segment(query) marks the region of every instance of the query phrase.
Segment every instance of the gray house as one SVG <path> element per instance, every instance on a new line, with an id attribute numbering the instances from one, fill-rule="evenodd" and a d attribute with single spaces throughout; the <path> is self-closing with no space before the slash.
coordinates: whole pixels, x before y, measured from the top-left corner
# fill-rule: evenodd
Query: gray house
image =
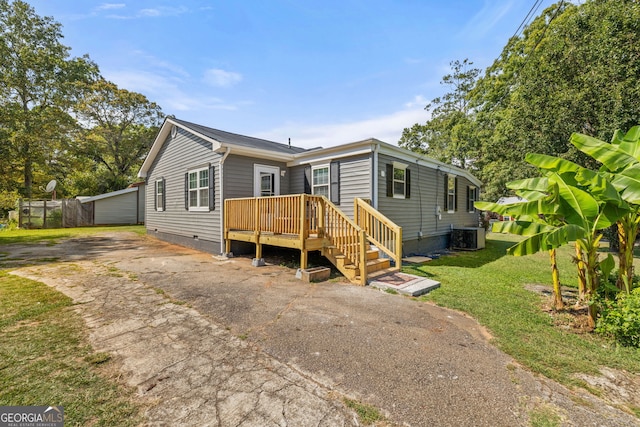
<path id="1" fill-rule="evenodd" d="M 481 183 L 466 170 L 451 166 L 375 139 L 370 139 L 328 148 L 306 149 L 222 131 L 168 117 L 160 130 L 139 173 L 147 182 L 145 224 L 149 233 L 167 241 L 215 253 L 243 250 L 248 243 L 255 244 L 259 258 L 262 243 L 301 249 L 303 269 L 308 250 L 320 250 L 330 259 L 350 265 L 343 257 L 351 258 L 353 263 L 373 264 L 375 256 L 366 254 L 370 247 L 351 253 L 351 247 L 358 247 L 361 240 L 380 249 L 399 266 L 402 255 L 431 252 L 448 247 L 453 229 L 478 227 L 478 215 L 473 205 L 478 198 Z M 364 282 L 362 270 L 357 270 L 353 276 Z M 350 237 L 362 232 L 364 239 Z"/>

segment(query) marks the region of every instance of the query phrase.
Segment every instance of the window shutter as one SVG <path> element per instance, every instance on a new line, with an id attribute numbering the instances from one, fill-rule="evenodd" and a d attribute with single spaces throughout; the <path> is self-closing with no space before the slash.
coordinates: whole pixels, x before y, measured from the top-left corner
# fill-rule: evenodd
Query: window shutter
<path id="1" fill-rule="evenodd" d="M 311 166 L 308 165 L 304 167 L 304 193 L 306 194 L 310 194 L 312 193 L 311 180 Z"/>
<path id="2" fill-rule="evenodd" d="M 410 169 L 407 168 L 405 171 L 405 198 L 408 199 L 410 198 L 411 178 Z"/>
<path id="3" fill-rule="evenodd" d="M 209 211 L 213 211 L 215 208 L 215 170 L 214 166 L 210 165 L 209 168 Z"/>
<path id="4" fill-rule="evenodd" d="M 473 206 L 472 208 L 471 197 L 471 193 L 473 190 L 468 186 L 467 185 L 466 190 L 467 210 L 467 212 L 472 212 Z"/>
<path id="5" fill-rule="evenodd" d="M 166 180 L 163 176 L 162 181 L 162 187 L 163 191 L 162 196 L 162 207 L 163 211 L 166 211 L 167 210 L 166 203 L 166 195 L 167 191 L 166 184 Z"/>
<path id="6" fill-rule="evenodd" d="M 454 211 L 458 211 L 458 179 L 456 176 L 454 179 Z"/>
<path id="7" fill-rule="evenodd" d="M 394 192 L 393 191 L 393 164 L 387 164 L 386 167 L 386 177 L 387 197 L 393 197 Z"/>
<path id="8" fill-rule="evenodd" d="M 331 202 L 337 205 L 341 204 L 340 203 L 340 161 L 335 161 L 330 163 L 330 194 Z"/>
<path id="9" fill-rule="evenodd" d="M 189 172 L 185 173 L 184 190 L 184 196 L 185 210 L 189 210 Z"/>
<path id="10" fill-rule="evenodd" d="M 157 202 L 158 188 L 158 180 L 154 181 L 154 210 L 158 210 Z"/>
<path id="11" fill-rule="evenodd" d="M 448 211 L 449 209 L 448 187 L 448 174 L 444 174 L 444 211 Z"/>

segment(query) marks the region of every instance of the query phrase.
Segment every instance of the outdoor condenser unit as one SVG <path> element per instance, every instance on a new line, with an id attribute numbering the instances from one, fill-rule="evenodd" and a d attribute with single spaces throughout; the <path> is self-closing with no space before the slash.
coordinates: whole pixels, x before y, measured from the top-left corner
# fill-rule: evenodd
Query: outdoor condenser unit
<path id="1" fill-rule="evenodd" d="M 484 228 L 478 227 L 465 227 L 463 228 L 455 228 L 452 230 L 451 241 L 451 248 L 459 250 L 476 250 L 485 248 L 485 232 Z"/>

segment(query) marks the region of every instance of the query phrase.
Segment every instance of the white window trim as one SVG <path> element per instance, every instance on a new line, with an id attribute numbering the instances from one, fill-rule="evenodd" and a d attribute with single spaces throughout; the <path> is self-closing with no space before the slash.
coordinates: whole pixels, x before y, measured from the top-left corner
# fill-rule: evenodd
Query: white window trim
<path id="1" fill-rule="evenodd" d="M 316 165 L 311 167 L 311 194 L 315 196 L 315 187 L 326 186 L 328 190 L 327 193 L 327 199 L 331 200 L 331 171 L 330 164 L 326 164 Z M 328 180 L 327 184 L 317 185 L 314 182 L 314 171 L 320 169 L 327 169 Z"/>
<path id="2" fill-rule="evenodd" d="M 471 196 L 472 193 L 474 195 L 473 200 L 475 202 L 478 195 L 477 192 L 477 187 L 475 186 L 469 186 L 469 191 Z M 475 205 L 470 203 L 471 199 L 470 197 L 467 201 L 468 207 L 468 212 L 471 213 L 475 213 L 476 211 L 474 206 Z"/>
<path id="3" fill-rule="evenodd" d="M 209 175 L 210 173 L 209 167 L 201 167 L 201 168 L 189 170 L 188 172 L 189 176 L 189 186 L 190 184 L 190 176 L 193 172 L 197 174 L 197 180 L 198 186 L 194 190 L 190 186 L 188 191 L 189 201 L 188 199 L 189 207 L 189 211 L 198 212 L 209 212 L 209 203 L 205 206 L 200 206 L 201 201 L 200 200 L 200 190 L 205 189 L 209 192 L 209 184 L 205 187 L 199 187 L 200 177 L 200 171 L 207 170 Z M 197 196 L 198 200 L 198 206 L 190 206 L 190 195 L 192 190 L 196 191 Z M 212 178 L 209 176 L 208 183 Z"/>
<path id="4" fill-rule="evenodd" d="M 406 179 L 406 172 L 408 165 L 408 164 L 401 163 L 394 161 L 393 164 L 393 173 L 392 178 L 393 194 L 393 198 L 402 199 L 406 199 L 406 192 L 407 188 Z M 396 194 L 395 189 L 395 182 L 396 184 L 395 175 L 395 169 L 402 169 L 404 172 L 404 193 L 402 194 Z"/>
<path id="5" fill-rule="evenodd" d="M 158 183 L 164 183 L 164 181 L 161 177 L 160 179 L 156 179 L 155 191 L 155 195 L 154 196 L 156 199 L 155 203 L 156 205 L 156 211 L 160 212 L 165 210 L 165 206 L 159 207 L 158 200 L 158 196 L 161 195 L 160 200 L 164 200 L 165 199 L 164 194 L 165 196 L 166 189 L 164 185 L 163 186 L 163 191 L 162 193 L 158 193 L 157 188 L 158 190 Z"/>
<path id="6" fill-rule="evenodd" d="M 454 184 L 453 193 L 453 203 L 449 204 L 448 200 L 450 195 L 449 190 L 449 181 L 447 183 L 447 195 L 446 193 L 447 201 L 447 213 L 455 213 L 456 198 L 456 196 L 457 198 L 455 181 L 457 177 L 457 175 L 448 174 L 446 179 L 451 180 L 453 180 Z"/>
<path id="7" fill-rule="evenodd" d="M 274 174 L 274 195 L 276 196 L 280 195 L 280 168 L 276 166 L 263 165 L 259 164 L 254 164 L 254 197 L 261 197 L 261 190 L 260 173 L 264 172 Z"/>

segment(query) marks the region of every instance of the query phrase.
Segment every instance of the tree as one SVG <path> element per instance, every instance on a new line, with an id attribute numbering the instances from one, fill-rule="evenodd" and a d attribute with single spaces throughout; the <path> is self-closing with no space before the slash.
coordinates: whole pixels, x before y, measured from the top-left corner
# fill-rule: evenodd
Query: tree
<path id="1" fill-rule="evenodd" d="M 20 174 L 22 196 L 31 197 L 34 181 L 39 180 L 45 183 L 48 163 L 59 149 L 61 140 L 65 139 L 75 125 L 75 121 L 68 113 L 70 105 L 78 94 L 78 82 L 88 82 L 98 73 L 97 66 L 86 57 L 69 59 L 69 48 L 61 43 L 61 25 L 49 17 L 39 17 L 27 3 L 18 0 L 11 3 L 6 0 L 0 0 L 0 88 L 0 117 L 2 121 L 2 133 L 5 149 L 0 151 L 1 163 L 9 165 L 3 178 L 12 181 L 17 181 L 15 174 Z"/>
<path id="2" fill-rule="evenodd" d="M 89 86 L 86 96 L 79 101 L 76 110 L 84 129 L 74 148 L 78 155 L 85 156 L 96 163 L 98 174 L 103 184 L 99 191 L 112 191 L 122 189 L 133 181 L 145 155 L 149 150 L 163 118 L 161 108 L 155 103 L 149 101 L 144 95 L 118 88 L 114 83 L 101 79 Z"/>
<path id="3" fill-rule="evenodd" d="M 640 71 L 640 3 L 630 0 L 591 0 L 578 5 L 565 1 L 559 2 L 548 8 L 525 29 L 522 36 L 512 38 L 492 66 L 488 68 L 471 92 L 471 106 L 476 111 L 475 133 L 482 142 L 474 165 L 478 168 L 477 176 L 484 182 L 486 198 L 494 200 L 507 193 L 506 182 L 537 175 L 538 171 L 525 163 L 523 153 L 533 152 L 557 156 L 591 169 L 596 169 L 596 162 L 566 143 L 566 135 L 577 132 L 608 141 L 617 128 L 627 129 L 636 124 L 640 103 L 640 86 L 636 83 Z"/>
<path id="4" fill-rule="evenodd" d="M 440 97 L 435 98 L 424 108 L 431 111 L 431 118 L 424 124 L 415 124 L 410 128 L 404 129 L 399 145 L 416 152 L 420 152 L 442 161 L 454 164 L 462 168 L 467 168 L 474 159 L 478 144 L 473 128 L 473 112 L 470 107 L 469 100 L 469 93 L 473 87 L 480 72 L 478 68 L 470 68 L 474 63 L 466 59 L 462 61 L 457 60 L 450 63 L 452 73 L 444 76 L 441 83 L 450 87 L 451 91 Z"/>

